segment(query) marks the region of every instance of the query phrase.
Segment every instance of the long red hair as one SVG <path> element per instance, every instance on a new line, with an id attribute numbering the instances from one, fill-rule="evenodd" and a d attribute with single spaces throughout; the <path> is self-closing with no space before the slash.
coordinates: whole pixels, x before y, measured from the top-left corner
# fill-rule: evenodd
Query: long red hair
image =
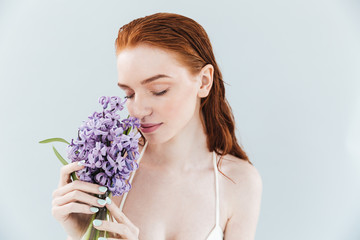
<path id="1" fill-rule="evenodd" d="M 202 123 L 207 133 L 207 146 L 209 151 L 213 151 L 222 156 L 230 154 L 250 163 L 252 165 L 247 155 L 240 146 L 235 135 L 235 120 L 230 106 L 225 96 L 225 90 L 224 83 L 221 72 L 216 62 L 208 35 L 202 26 L 192 19 L 178 14 L 170 13 L 158 13 L 136 19 L 125 25 L 120 28 L 115 42 L 116 56 L 124 49 L 130 47 L 130 48 L 142 43 L 151 45 L 174 53 L 178 60 L 188 69 L 191 74 L 197 74 L 205 65 L 210 64 L 214 67 L 213 85 L 207 97 L 201 99 L 200 115 Z M 221 157 L 218 166 L 222 161 Z"/>

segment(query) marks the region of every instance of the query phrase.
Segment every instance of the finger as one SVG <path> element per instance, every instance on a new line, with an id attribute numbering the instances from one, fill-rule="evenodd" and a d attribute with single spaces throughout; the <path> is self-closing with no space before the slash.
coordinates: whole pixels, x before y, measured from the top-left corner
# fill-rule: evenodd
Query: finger
<path id="1" fill-rule="evenodd" d="M 101 238 L 98 238 L 98 240 L 131 240 L 127 238 L 110 238 L 106 237 L 108 238 L 103 237 L 99 237 Z"/>
<path id="2" fill-rule="evenodd" d="M 112 201 L 108 196 L 107 199 L 106 197 L 107 202 L 106 206 L 107 208 L 118 223 L 122 223 L 129 226 L 133 231 L 137 231 L 138 229 L 127 217 Z"/>
<path id="3" fill-rule="evenodd" d="M 99 237 L 101 238 L 98 238 L 98 240 L 119 240 L 119 238 L 109 238 L 107 237 L 108 238 L 103 237 Z M 120 238 L 122 240 L 129 240 L 131 239 L 125 238 Z"/>
<path id="4" fill-rule="evenodd" d="M 96 194 L 104 194 L 107 190 L 107 188 L 103 186 L 101 186 L 97 184 L 87 182 L 78 180 L 76 180 L 64 186 L 57 189 L 53 192 L 53 198 L 57 197 L 58 196 L 62 196 L 70 192 L 75 190 L 79 190 L 84 192 Z"/>
<path id="5" fill-rule="evenodd" d="M 62 196 L 56 197 L 52 202 L 53 206 L 61 206 L 67 204 L 71 202 L 79 202 L 84 203 L 91 206 L 103 207 L 106 203 L 106 201 L 79 190 L 76 190 L 69 192 Z"/>
<path id="6" fill-rule="evenodd" d="M 79 162 L 72 162 L 74 163 L 70 163 L 60 168 L 60 174 L 59 187 L 68 184 L 70 181 L 70 175 L 71 173 L 79 170 L 85 167 L 82 165 L 78 165 L 81 163 Z"/>
<path id="7" fill-rule="evenodd" d="M 96 229 L 104 231 L 111 232 L 117 234 L 121 236 L 121 239 L 126 238 L 130 238 L 134 235 L 133 234 L 130 230 L 127 225 L 120 223 L 112 222 L 108 221 L 104 221 L 96 219 L 93 221 L 93 225 Z"/>
<path id="8" fill-rule="evenodd" d="M 94 211 L 91 211 L 91 206 L 84 204 L 72 202 L 61 206 L 54 206 L 52 209 L 52 215 L 56 218 L 54 219 L 62 220 L 66 219 L 70 213 L 79 213 L 90 214 L 94 214 Z"/>

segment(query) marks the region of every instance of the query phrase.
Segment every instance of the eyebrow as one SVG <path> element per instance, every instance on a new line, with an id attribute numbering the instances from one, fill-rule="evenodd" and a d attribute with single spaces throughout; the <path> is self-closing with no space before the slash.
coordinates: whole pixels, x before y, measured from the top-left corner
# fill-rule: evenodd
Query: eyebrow
<path id="1" fill-rule="evenodd" d="M 163 74 L 158 74 L 156 75 L 141 81 L 141 85 L 144 85 L 159 79 L 162 78 L 171 78 L 170 76 Z M 126 85 L 118 83 L 118 86 L 121 88 L 130 88 Z"/>

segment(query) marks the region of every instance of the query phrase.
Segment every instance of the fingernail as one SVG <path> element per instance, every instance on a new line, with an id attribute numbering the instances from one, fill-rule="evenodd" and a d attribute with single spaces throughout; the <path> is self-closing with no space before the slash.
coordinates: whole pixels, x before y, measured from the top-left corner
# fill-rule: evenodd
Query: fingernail
<path id="1" fill-rule="evenodd" d="M 99 237 L 98 240 L 107 240 L 107 238 L 103 237 Z"/>
<path id="2" fill-rule="evenodd" d="M 81 166 L 83 166 L 85 164 L 85 160 L 81 160 L 83 161 L 78 161 L 78 165 Z"/>
<path id="3" fill-rule="evenodd" d="M 107 191 L 107 187 L 101 186 L 100 188 L 99 186 L 99 191 L 105 193 Z"/>
<path id="4" fill-rule="evenodd" d="M 106 202 L 109 206 L 112 202 L 112 200 L 108 197 L 106 197 Z"/>
<path id="5" fill-rule="evenodd" d="M 91 207 L 90 210 L 91 212 L 95 213 L 99 211 L 99 209 L 95 207 Z"/>
<path id="6" fill-rule="evenodd" d="M 93 225 L 96 226 L 100 226 L 102 223 L 102 221 L 100 220 L 97 219 L 93 220 Z"/>
<path id="7" fill-rule="evenodd" d="M 102 199 L 98 199 L 97 202 L 101 205 L 105 205 L 106 204 L 106 200 Z"/>

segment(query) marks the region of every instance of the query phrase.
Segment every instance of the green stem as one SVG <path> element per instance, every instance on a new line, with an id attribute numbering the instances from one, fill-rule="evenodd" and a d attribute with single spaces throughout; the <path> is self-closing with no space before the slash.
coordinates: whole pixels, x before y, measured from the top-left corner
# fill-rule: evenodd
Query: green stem
<path id="1" fill-rule="evenodd" d="M 82 238 L 82 240 L 88 240 L 92 239 L 90 237 L 92 231 L 93 225 L 92 223 L 95 218 L 95 215 L 97 214 L 93 214 L 91 218 L 87 229 L 86 232 Z"/>
<path id="2" fill-rule="evenodd" d="M 62 142 L 67 144 L 70 145 L 70 143 L 64 139 L 62 138 L 49 138 L 51 139 L 47 139 L 40 141 L 39 142 L 39 143 L 43 143 L 56 142 Z"/>
<path id="3" fill-rule="evenodd" d="M 107 232 L 98 230 L 94 227 L 93 228 L 93 223 L 92 223 L 94 219 L 98 219 L 103 221 L 107 221 L 108 219 L 108 215 L 109 213 L 106 207 L 101 207 L 98 212 L 95 214 L 94 215 L 89 224 L 88 231 L 86 238 L 81 239 L 84 240 L 96 240 L 100 237 L 105 237 L 107 234 Z M 99 195 L 95 195 L 97 198 L 106 199 L 107 196 L 111 196 L 111 193 L 109 192 L 104 193 L 106 194 Z"/>

